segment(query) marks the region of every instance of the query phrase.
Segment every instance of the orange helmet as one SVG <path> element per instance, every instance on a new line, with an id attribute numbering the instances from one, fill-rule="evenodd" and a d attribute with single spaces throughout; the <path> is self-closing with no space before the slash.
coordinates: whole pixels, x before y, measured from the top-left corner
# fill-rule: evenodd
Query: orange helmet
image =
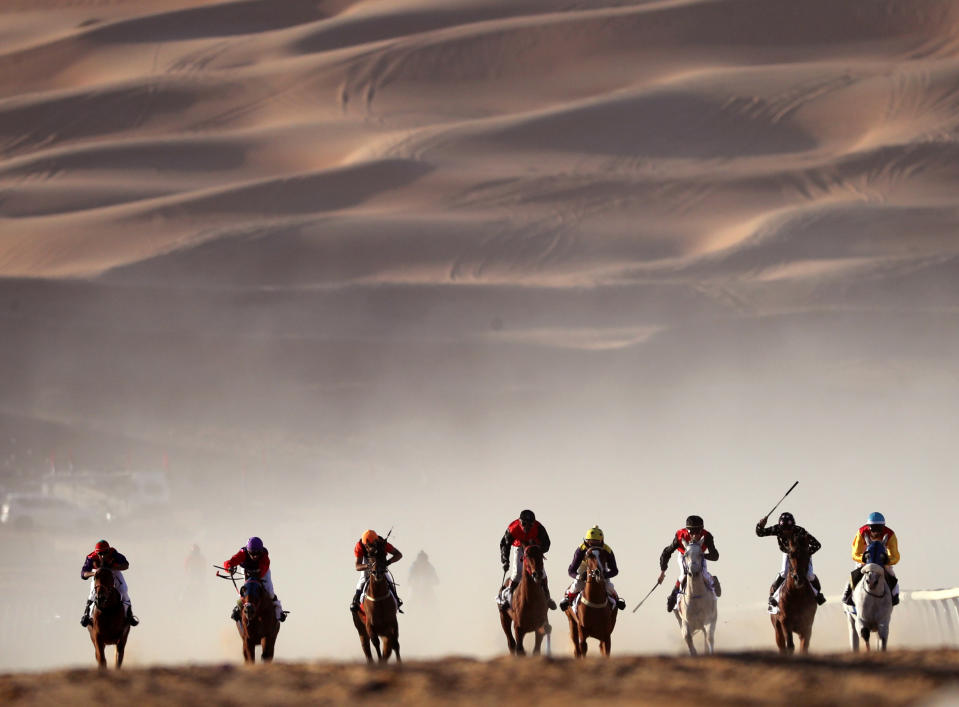
<path id="1" fill-rule="evenodd" d="M 361 539 L 364 545 L 370 545 L 377 541 L 379 538 L 378 534 L 373 530 L 370 529 L 365 531 L 362 535 Z"/>

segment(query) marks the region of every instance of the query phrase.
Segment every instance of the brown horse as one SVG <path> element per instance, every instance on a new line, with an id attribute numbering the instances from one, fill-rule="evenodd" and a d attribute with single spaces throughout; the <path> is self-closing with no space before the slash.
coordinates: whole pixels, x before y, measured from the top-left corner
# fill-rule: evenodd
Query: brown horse
<path id="1" fill-rule="evenodd" d="M 591 548 L 586 555 L 586 583 L 574 610 L 573 606 L 568 607 L 565 612 L 569 621 L 570 629 L 570 636 L 575 656 L 579 658 L 585 658 L 587 651 L 587 638 L 594 638 L 599 641 L 601 654 L 608 657 L 611 649 L 611 635 L 615 627 L 618 610 L 609 600 L 605 575 L 602 565 L 599 548 Z"/>
<path id="2" fill-rule="evenodd" d="M 788 566 L 787 575 L 781 589 L 779 603 L 779 612 L 770 616 L 778 648 L 782 654 L 792 654 L 795 649 L 793 633 L 798 634 L 800 641 L 800 651 L 803 655 L 808 653 L 814 619 L 818 606 L 814 591 L 807 578 L 810 560 L 808 542 L 797 543 L 792 537 L 788 542 Z"/>
<path id="3" fill-rule="evenodd" d="M 360 609 L 353 612 L 353 620 L 361 641 L 361 645 L 368 662 L 372 663 L 371 643 L 375 650 L 379 661 L 385 664 L 395 652 L 396 663 L 401 663 L 400 646 L 398 635 L 397 605 L 387 578 L 387 564 L 385 553 L 378 552 L 368 557 L 369 575 Z"/>
<path id="4" fill-rule="evenodd" d="M 549 632 L 547 599 L 543 585 L 545 581 L 544 560 L 543 550 L 538 546 L 533 545 L 526 547 L 523 560 L 523 572 L 520 580 L 512 595 L 509 609 L 499 611 L 501 623 L 506 636 L 510 653 L 516 655 L 525 655 L 523 641 L 526 634 L 531 632 L 535 634 L 534 654 L 539 654 L 544 636 Z M 515 629 L 515 640 L 513 635 Z"/>
<path id="5" fill-rule="evenodd" d="M 256 645 L 261 645 L 261 659 L 265 662 L 270 662 L 273 658 L 277 636 L 280 629 L 280 623 L 276 616 L 273 599 L 260 580 L 255 578 L 248 578 L 241 589 L 242 602 L 240 619 L 236 624 L 243 643 L 243 653 L 245 662 L 254 664 Z"/>
<path id="6" fill-rule="evenodd" d="M 95 596 L 91 623 L 87 626 L 95 651 L 96 659 L 101 670 L 106 668 L 105 645 L 116 645 L 116 668 L 121 668 L 130 627 L 126 617 L 126 607 L 122 604 L 120 595 L 115 585 L 113 572 L 108 568 L 102 567 L 94 573 Z"/>

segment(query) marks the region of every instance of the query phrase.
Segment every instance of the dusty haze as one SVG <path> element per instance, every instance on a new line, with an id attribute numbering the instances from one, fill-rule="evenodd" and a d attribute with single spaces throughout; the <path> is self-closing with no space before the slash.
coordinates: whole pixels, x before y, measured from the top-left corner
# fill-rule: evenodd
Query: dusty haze
<path id="1" fill-rule="evenodd" d="M 619 590 L 633 605 L 655 582 L 659 553 L 690 512 L 703 515 L 722 556 L 712 569 L 723 581 L 717 648 L 772 648 L 772 633 L 760 607 L 781 560 L 773 539 L 756 539 L 752 527 L 796 478 L 801 482 L 784 506 L 824 544 L 814 562 L 828 594 L 838 594 L 850 567 L 849 542 L 869 511 L 881 510 L 899 535 L 905 588 L 955 587 L 959 571 L 934 534 L 955 520 L 959 326 L 959 4 L 937 0 L 524 1 L 408 0 L 90 1 L 5 2 L 0 9 L 0 395 L 5 491 L 26 488 L 54 465 L 93 469 L 168 469 L 175 503 L 162 514 L 64 533 L 1 531 L 8 569 L 0 606 L 9 618 L 0 649 L 0 671 L 92 664 L 92 648 L 78 621 L 87 589 L 78 576 L 84 555 L 104 535 L 132 561 L 127 577 L 141 626 L 132 631 L 130 664 L 240 660 L 239 643 L 227 618 L 234 590 L 215 578 L 184 602 L 183 558 L 197 542 L 210 564 L 224 560 L 254 533 L 270 548 L 275 588 L 292 613 L 277 642 L 280 659 L 360 657 L 348 609 L 355 579 L 351 548 L 364 528 L 388 531 L 406 557 L 395 569 L 401 583 L 419 549 L 428 551 L 441 580 L 437 610 L 411 604 L 400 625 L 405 656 L 493 656 L 506 650 L 492 599 L 499 580 L 498 539 L 523 507 L 533 508 L 554 539 L 547 566 L 557 596 L 573 549 L 589 525 L 601 525 L 620 562 Z M 617 626 L 613 652 L 675 652 L 681 644 L 660 592 Z M 841 619 L 824 611 L 812 647 L 823 651 L 843 646 Z M 935 640 L 903 618 L 892 643 L 924 645 Z M 554 651 L 566 653 L 563 618 L 555 614 Z"/>

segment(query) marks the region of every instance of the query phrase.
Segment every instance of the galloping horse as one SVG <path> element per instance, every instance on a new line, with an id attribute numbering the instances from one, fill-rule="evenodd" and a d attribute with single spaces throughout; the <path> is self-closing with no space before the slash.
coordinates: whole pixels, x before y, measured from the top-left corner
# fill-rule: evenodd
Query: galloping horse
<path id="1" fill-rule="evenodd" d="M 236 624 L 243 643 L 243 655 L 247 663 L 255 663 L 255 649 L 257 644 L 261 644 L 261 658 L 265 663 L 273 660 L 276 639 L 281 626 L 276 616 L 273 598 L 258 579 L 250 577 L 244 584 L 241 590 L 242 604 L 241 618 Z"/>
<path id="2" fill-rule="evenodd" d="M 714 653 L 714 637 L 717 620 L 717 600 L 712 590 L 707 586 L 703 573 L 703 555 L 702 546 L 698 543 L 690 543 L 683 557 L 683 564 L 685 571 L 684 586 L 678 602 L 676 615 L 691 656 L 697 654 L 693 641 L 694 632 L 702 631 L 704 636 L 705 652 Z"/>
<path id="3" fill-rule="evenodd" d="M 586 584 L 575 607 L 571 606 L 565 610 L 570 626 L 570 636 L 575 656 L 579 658 L 585 658 L 587 651 L 587 638 L 593 637 L 599 641 L 601 654 L 608 657 L 611 649 L 611 635 L 615 626 L 618 610 L 609 600 L 604 570 L 599 548 L 591 548 L 586 555 Z"/>
<path id="4" fill-rule="evenodd" d="M 398 635 L 397 605 L 387 580 L 387 563 L 385 554 L 378 552 L 368 556 L 369 574 L 362 603 L 359 610 L 353 612 L 353 620 L 361 641 L 361 645 L 368 662 L 373 662 L 371 643 L 376 652 L 378 660 L 385 663 L 395 652 L 396 662 L 401 663 L 400 646 Z M 380 644 L 381 638 L 383 643 L 382 650 Z"/>
<path id="5" fill-rule="evenodd" d="M 95 651 L 96 659 L 101 669 L 106 669 L 105 645 L 116 645 L 116 668 L 121 668 L 124 656 L 125 646 L 130 628 L 126 618 L 126 607 L 122 604 L 119 592 L 115 586 L 113 572 L 104 566 L 94 573 L 95 597 L 91 623 L 87 626 Z"/>
<path id="6" fill-rule="evenodd" d="M 539 655 L 543 639 L 550 629 L 547 614 L 548 609 L 546 595 L 543 585 L 545 577 L 543 551 L 538 545 L 530 545 L 525 548 L 523 563 L 523 570 L 519 583 L 512 594 L 510 608 L 505 611 L 499 611 L 501 624 L 506 635 L 510 653 L 516 655 L 525 655 L 523 641 L 526 634 L 531 632 L 535 633 L 534 654 Z M 515 640 L 513 634 L 515 628 Z"/>
<path id="7" fill-rule="evenodd" d="M 887 554 L 881 542 L 870 543 L 865 554 L 868 562 L 861 567 L 862 578 L 854 590 L 852 596 L 856 614 L 847 611 L 850 631 L 850 644 L 853 651 L 859 651 L 859 637 L 863 639 L 866 651 L 870 650 L 870 632 L 875 631 L 878 635 L 879 651 L 886 651 L 892 609 L 892 590 L 888 587 L 883 566 L 887 561 Z"/>
<path id="8" fill-rule="evenodd" d="M 798 634 L 800 641 L 800 650 L 803 655 L 808 653 L 814 619 L 818 606 L 814 591 L 807 578 L 810 559 L 808 542 L 797 543 L 794 537 L 788 541 L 788 561 L 787 574 L 781 589 L 779 603 L 779 612 L 770 616 L 777 645 L 781 653 L 792 654 L 795 649 L 792 633 Z"/>

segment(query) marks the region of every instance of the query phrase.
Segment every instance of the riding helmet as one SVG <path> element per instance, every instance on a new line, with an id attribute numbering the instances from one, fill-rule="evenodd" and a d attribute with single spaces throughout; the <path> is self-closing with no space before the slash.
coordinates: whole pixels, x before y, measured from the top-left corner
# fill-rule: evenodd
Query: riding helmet
<path id="1" fill-rule="evenodd" d="M 378 534 L 374 530 L 370 529 L 362 533 L 362 543 L 366 545 L 370 545 L 377 541 L 379 538 Z"/>
<path id="2" fill-rule="evenodd" d="M 787 512 L 783 512 L 779 517 L 778 521 L 778 525 L 783 528 L 795 526 L 795 518 L 791 513 Z"/>
<path id="3" fill-rule="evenodd" d="M 867 524 L 872 525 L 885 525 L 885 519 L 883 514 L 879 512 L 873 512 L 868 515 Z"/>
<path id="4" fill-rule="evenodd" d="M 96 543 L 95 547 L 95 551 L 104 551 L 110 549 L 110 545 L 105 539 L 101 539 Z"/>
<path id="5" fill-rule="evenodd" d="M 531 523 L 535 521 L 535 515 L 532 510 L 526 509 L 521 512 L 519 516 L 519 521 L 527 523 Z"/>
<path id="6" fill-rule="evenodd" d="M 264 548 L 262 540 L 258 537 L 254 536 L 250 537 L 246 546 L 246 550 L 251 553 L 255 553 L 262 552 Z"/>
<path id="7" fill-rule="evenodd" d="M 703 519 L 697 515 L 689 515 L 686 520 L 686 529 L 693 530 L 702 529 L 704 525 Z"/>
<path id="8" fill-rule="evenodd" d="M 584 540 L 593 540 L 604 541 L 604 536 L 603 531 L 597 526 L 593 526 L 586 532 L 584 536 Z"/>

